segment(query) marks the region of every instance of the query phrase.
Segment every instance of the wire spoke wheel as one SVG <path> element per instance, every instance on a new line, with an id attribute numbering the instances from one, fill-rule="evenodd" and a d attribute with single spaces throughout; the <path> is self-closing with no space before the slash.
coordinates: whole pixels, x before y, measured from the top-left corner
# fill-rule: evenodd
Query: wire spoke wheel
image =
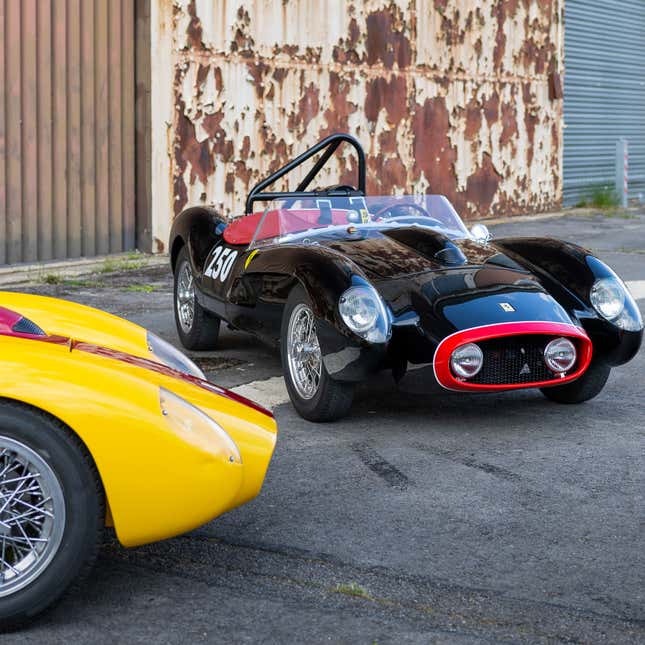
<path id="1" fill-rule="evenodd" d="M 179 270 L 176 295 L 176 305 L 179 321 L 183 331 L 189 334 L 192 328 L 195 314 L 195 292 L 194 279 L 189 262 L 185 261 L 182 265 Z"/>
<path id="2" fill-rule="evenodd" d="M 7 596 L 25 587 L 34 580 L 45 570 L 56 554 L 60 546 L 65 528 L 66 514 L 62 487 L 53 471 L 40 455 L 27 445 L 8 437 L 0 436 L 0 597 Z"/>
<path id="3" fill-rule="evenodd" d="M 183 346 L 190 350 L 213 350 L 217 345 L 220 326 L 220 319 L 216 313 L 204 307 L 200 302 L 200 277 L 193 270 L 187 247 L 185 246 L 180 249 L 174 269 L 173 283 L 174 315 L 178 336 Z"/>
<path id="4" fill-rule="evenodd" d="M 308 400 L 315 396 L 320 384 L 322 369 L 322 356 L 316 332 L 314 312 L 306 305 L 301 303 L 294 308 L 289 321 L 287 350 L 289 370 L 294 385 L 299 395 L 304 399 Z"/>
<path id="5" fill-rule="evenodd" d="M 292 404 L 301 417 L 309 421 L 319 422 L 330 421 L 341 418 L 349 412 L 353 398 L 354 384 L 340 379 L 336 380 L 328 371 L 324 362 L 319 339 L 319 330 L 311 300 L 302 285 L 297 285 L 290 292 L 282 317 L 280 336 L 280 349 L 285 382 Z"/>

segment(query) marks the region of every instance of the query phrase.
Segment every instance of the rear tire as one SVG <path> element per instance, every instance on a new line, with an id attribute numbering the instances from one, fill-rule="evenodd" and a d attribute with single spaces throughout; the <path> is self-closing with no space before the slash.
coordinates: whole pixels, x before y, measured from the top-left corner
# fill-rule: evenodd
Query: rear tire
<path id="1" fill-rule="evenodd" d="M 174 276 L 174 304 L 175 320 L 178 334 L 183 346 L 190 350 L 207 350 L 216 348 L 220 329 L 220 319 L 202 307 L 197 300 L 195 288 L 195 281 L 186 246 L 184 246 L 179 253 L 175 267 Z"/>
<path id="2" fill-rule="evenodd" d="M 566 385 L 540 388 L 545 397 L 554 402 L 565 404 L 577 404 L 590 400 L 599 394 L 604 387 L 608 379 L 611 369 L 608 365 L 598 362 L 592 362 L 586 372 L 580 378 Z"/>
<path id="3" fill-rule="evenodd" d="M 352 405 L 354 388 L 354 384 L 333 380 L 324 366 L 315 328 L 315 319 L 310 300 L 302 286 L 297 286 L 291 292 L 284 310 L 281 329 L 281 356 L 285 382 L 292 403 L 297 411 L 304 419 L 315 422 L 326 422 L 336 420 L 347 415 Z M 300 337 L 299 330 L 309 328 L 306 339 Z"/>
<path id="4" fill-rule="evenodd" d="M 0 404 L 0 509 L 0 599 L 0 632 L 15 629 L 57 601 L 72 582 L 77 581 L 91 570 L 101 545 L 105 519 L 104 495 L 99 475 L 91 458 L 81 441 L 66 426 L 37 410 L 21 404 L 4 400 Z M 42 512 L 33 511 L 34 506 Z"/>

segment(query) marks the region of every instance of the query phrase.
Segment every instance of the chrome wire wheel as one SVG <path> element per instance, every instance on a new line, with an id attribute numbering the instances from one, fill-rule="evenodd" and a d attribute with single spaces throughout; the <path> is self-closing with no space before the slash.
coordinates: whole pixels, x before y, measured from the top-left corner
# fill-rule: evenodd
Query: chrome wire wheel
<path id="1" fill-rule="evenodd" d="M 185 260 L 179 268 L 177 280 L 176 299 L 176 305 L 179 322 L 184 333 L 189 334 L 192 330 L 195 314 L 195 294 L 194 279 L 189 262 Z"/>
<path id="2" fill-rule="evenodd" d="M 39 454 L 27 445 L 5 436 L 0 436 L 0 597 L 11 595 L 28 585 L 44 572 L 58 551 L 62 540 L 66 521 L 65 505 L 62 487 L 54 472 Z"/>
<path id="3" fill-rule="evenodd" d="M 300 303 L 294 308 L 290 317 L 287 337 L 288 343 L 287 350 L 288 364 L 292 382 L 299 396 L 307 400 L 311 399 L 317 393 L 320 383 L 322 368 L 322 356 L 316 332 L 315 319 L 313 312 L 307 305 Z"/>

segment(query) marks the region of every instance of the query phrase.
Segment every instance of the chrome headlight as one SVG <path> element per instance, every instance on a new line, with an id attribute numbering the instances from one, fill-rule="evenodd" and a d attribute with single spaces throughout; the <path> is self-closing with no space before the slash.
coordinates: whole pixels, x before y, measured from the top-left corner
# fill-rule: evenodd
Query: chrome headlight
<path id="1" fill-rule="evenodd" d="M 384 343 L 389 339 L 391 332 L 391 324 L 385 304 L 376 290 L 369 284 L 361 281 L 361 283 L 346 290 L 342 295 L 339 301 L 339 311 L 343 320 L 352 332 L 372 343 Z"/>
<path id="2" fill-rule="evenodd" d="M 604 317 L 609 320 L 617 318 L 623 310 L 625 305 L 625 292 L 621 285 L 614 278 L 602 278 L 595 281 L 590 292 L 590 300 L 595 309 Z"/>
<path id="3" fill-rule="evenodd" d="M 207 379 L 201 369 L 192 361 L 172 345 L 148 330 L 147 335 L 147 343 L 149 351 L 155 356 L 157 360 L 167 366 L 184 373 L 205 380 Z"/>
<path id="4" fill-rule="evenodd" d="M 544 352 L 544 360 L 551 371 L 562 374 L 572 368 L 575 363 L 577 356 L 575 345 L 568 339 L 561 337 L 549 342 L 546 346 Z"/>
<path id="5" fill-rule="evenodd" d="M 639 310 L 631 295 L 620 278 L 614 275 L 600 278 L 595 281 L 590 292 L 590 300 L 594 308 L 606 319 L 625 331 L 640 331 L 643 327 L 643 321 Z"/>
<path id="6" fill-rule="evenodd" d="M 483 353 L 480 347 L 472 342 L 459 347 L 452 352 L 450 361 L 450 365 L 454 374 L 462 378 L 471 378 L 478 374 L 483 365 Z"/>
<path id="7" fill-rule="evenodd" d="M 242 464 L 242 459 L 238 448 L 233 440 L 220 425 L 198 408 L 179 396 L 164 388 L 159 389 L 159 402 L 162 414 L 178 436 L 185 441 L 228 462 Z M 215 436 L 217 441 L 212 441 Z"/>

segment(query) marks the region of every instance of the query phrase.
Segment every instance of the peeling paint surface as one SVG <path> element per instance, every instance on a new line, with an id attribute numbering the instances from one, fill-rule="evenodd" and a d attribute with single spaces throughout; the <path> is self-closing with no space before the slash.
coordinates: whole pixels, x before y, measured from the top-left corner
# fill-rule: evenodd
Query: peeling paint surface
<path id="1" fill-rule="evenodd" d="M 369 193 L 437 192 L 446 194 L 465 218 L 543 211 L 556 207 L 561 199 L 562 100 L 553 95 L 554 76 L 561 71 L 561 1 L 549 0 L 176 0 L 173 4 L 159 0 L 171 12 L 172 104 L 170 171 L 173 197 L 168 220 L 188 204 L 215 203 L 230 218 L 243 214 L 245 195 L 254 183 L 326 135 L 340 131 L 351 132 L 363 142 L 367 156 Z M 354 183 L 356 162 L 347 151 L 330 169 L 321 184 Z"/>

